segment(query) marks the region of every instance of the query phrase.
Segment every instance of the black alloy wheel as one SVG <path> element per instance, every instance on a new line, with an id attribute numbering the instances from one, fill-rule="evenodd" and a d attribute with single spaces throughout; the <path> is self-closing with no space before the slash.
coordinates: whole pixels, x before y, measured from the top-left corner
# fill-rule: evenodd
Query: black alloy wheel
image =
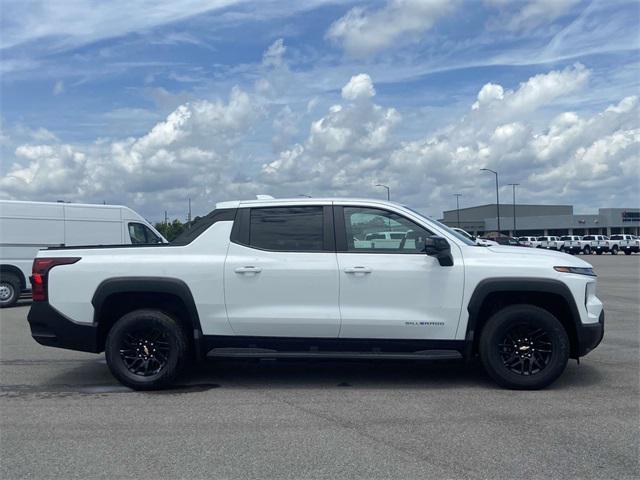
<path id="1" fill-rule="evenodd" d="M 106 340 L 105 353 L 108 366 L 111 372 L 122 384 L 137 390 L 150 390 L 166 388 L 181 374 L 189 360 L 190 345 L 184 329 L 178 320 L 159 310 L 149 309 L 143 309 L 130 312 L 120 318 L 110 330 Z"/>
<path id="2" fill-rule="evenodd" d="M 131 373 L 145 377 L 159 373 L 166 365 L 171 352 L 170 344 L 167 333 L 157 328 L 149 328 L 145 330 L 134 331 L 127 333 L 121 337 L 119 353 L 124 364 Z"/>
<path id="3" fill-rule="evenodd" d="M 553 345 L 548 332 L 544 329 L 524 323 L 525 324 L 517 325 L 508 330 L 499 346 L 503 365 L 510 371 L 519 375 L 529 376 L 537 374 L 543 370 L 548 364 L 551 358 Z"/>
<path id="4" fill-rule="evenodd" d="M 478 348 L 483 366 L 489 375 L 501 386 L 514 389 L 538 389 L 543 388 L 555 381 L 563 372 L 568 361 L 570 348 L 569 338 L 563 324 L 549 311 L 537 306 L 528 304 L 517 304 L 505 307 L 494 314 L 481 329 Z"/>

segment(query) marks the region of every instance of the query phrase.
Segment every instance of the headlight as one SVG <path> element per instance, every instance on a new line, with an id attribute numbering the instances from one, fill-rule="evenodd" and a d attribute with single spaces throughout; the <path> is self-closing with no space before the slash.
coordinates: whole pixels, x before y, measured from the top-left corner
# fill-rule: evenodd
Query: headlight
<path id="1" fill-rule="evenodd" d="M 559 266 L 554 267 L 554 269 L 559 272 L 566 273 L 578 274 L 592 276 L 597 276 L 592 267 L 581 267 Z"/>

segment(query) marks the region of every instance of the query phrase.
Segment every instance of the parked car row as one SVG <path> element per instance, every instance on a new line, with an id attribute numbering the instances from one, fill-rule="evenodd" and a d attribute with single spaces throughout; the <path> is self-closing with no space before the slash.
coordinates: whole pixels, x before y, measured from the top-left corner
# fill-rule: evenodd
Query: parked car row
<path id="1" fill-rule="evenodd" d="M 453 229 L 479 244 L 485 246 L 498 245 L 521 246 L 559 251 L 571 254 L 597 254 L 610 253 L 614 255 L 623 252 L 627 255 L 634 253 L 640 253 L 640 237 L 629 234 L 615 234 L 610 237 L 603 235 L 592 235 L 580 236 L 576 235 L 556 236 L 523 236 L 516 238 L 503 235 L 496 232 L 491 232 L 482 237 L 476 237 L 459 228 Z"/>
<path id="2" fill-rule="evenodd" d="M 521 245 L 536 248 L 541 248 L 559 251 L 572 254 L 590 254 L 595 253 L 599 255 L 606 253 L 610 253 L 614 255 L 623 252 L 627 255 L 640 252 L 640 238 L 634 235 L 626 234 L 616 234 L 609 237 L 602 235 L 588 235 L 584 236 L 570 235 L 566 236 L 520 237 L 518 240 Z"/>

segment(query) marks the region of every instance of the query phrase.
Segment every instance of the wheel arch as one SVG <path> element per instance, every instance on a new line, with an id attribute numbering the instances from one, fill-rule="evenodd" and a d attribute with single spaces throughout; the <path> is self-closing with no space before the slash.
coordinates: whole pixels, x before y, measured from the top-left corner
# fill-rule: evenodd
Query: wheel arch
<path id="1" fill-rule="evenodd" d="M 493 313 L 509 305 L 518 304 L 530 304 L 538 306 L 552 313 L 563 325 L 568 334 L 571 346 L 570 354 L 572 358 L 577 358 L 580 350 L 578 331 L 581 321 L 578 309 L 574 298 L 568 287 L 563 283 L 554 279 L 516 278 L 492 278 L 483 280 L 478 284 L 471 297 L 467 307 L 469 318 L 465 338 L 467 342 L 467 354 L 470 359 L 477 352 L 478 342 L 483 326 Z"/>
<path id="2" fill-rule="evenodd" d="M 113 324 L 125 313 L 134 310 L 144 308 L 157 308 L 175 317 L 185 329 L 188 337 L 193 340 L 195 354 L 199 357 L 201 353 L 200 343 L 202 339 L 202 330 L 197 309 L 191 291 L 186 283 L 180 279 L 168 277 L 119 277 L 104 280 L 97 288 L 92 298 L 91 302 L 94 308 L 94 324 L 97 328 L 97 343 L 100 350 L 104 349 L 106 337 Z"/>
<path id="3" fill-rule="evenodd" d="M 21 290 L 27 290 L 27 284 L 25 276 L 21 269 L 14 265 L 8 264 L 0 264 L 0 275 L 5 274 L 9 274 L 7 273 L 14 274 L 19 279 L 20 285 Z"/>

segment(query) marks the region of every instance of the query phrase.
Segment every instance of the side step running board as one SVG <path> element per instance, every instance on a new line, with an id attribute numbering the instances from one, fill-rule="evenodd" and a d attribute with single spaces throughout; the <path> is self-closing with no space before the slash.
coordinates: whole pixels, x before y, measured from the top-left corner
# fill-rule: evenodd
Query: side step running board
<path id="1" fill-rule="evenodd" d="M 278 351 L 266 349 L 246 348 L 215 348 L 208 353 L 206 357 L 245 358 L 286 358 L 317 359 L 321 358 L 338 359 L 385 359 L 408 360 L 452 360 L 463 359 L 461 353 L 455 350 L 425 350 L 413 352 L 369 352 L 313 351 Z"/>

